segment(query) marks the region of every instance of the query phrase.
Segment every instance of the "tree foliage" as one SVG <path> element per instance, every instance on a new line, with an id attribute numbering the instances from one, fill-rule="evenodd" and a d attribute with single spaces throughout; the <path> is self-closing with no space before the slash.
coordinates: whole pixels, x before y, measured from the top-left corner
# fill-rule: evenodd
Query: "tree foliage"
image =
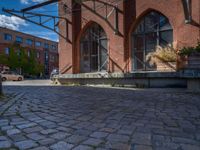
<path id="1" fill-rule="evenodd" d="M 12 70 L 20 70 L 20 74 L 21 73 L 25 75 L 38 75 L 42 73 L 43 75 L 44 70 L 44 66 L 41 64 L 39 64 L 36 58 L 36 54 L 34 50 L 32 49 L 29 50 L 29 54 L 31 55 L 28 55 L 28 51 L 26 50 L 22 47 L 18 45 L 14 44 L 9 47 L 10 48 L 9 55 L 8 55 L 4 53 L 0 54 L 0 64 L 7 66 Z"/>
<path id="2" fill-rule="evenodd" d="M 1 53 L 0 56 L 0 64 L 4 65 L 8 65 L 8 58 L 6 54 L 5 53 Z"/>

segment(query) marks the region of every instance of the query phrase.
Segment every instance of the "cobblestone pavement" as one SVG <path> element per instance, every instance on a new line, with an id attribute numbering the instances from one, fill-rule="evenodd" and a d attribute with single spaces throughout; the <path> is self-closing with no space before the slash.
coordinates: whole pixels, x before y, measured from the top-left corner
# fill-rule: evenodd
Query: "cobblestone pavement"
<path id="1" fill-rule="evenodd" d="M 70 149 L 77 150 L 90 150 L 94 149 L 99 150 L 109 149 L 124 150 L 200 150 L 200 94 L 196 94 L 188 93 L 184 90 L 169 90 L 159 89 L 137 90 L 130 90 L 84 87 L 7 87 L 3 87 L 6 93 L 4 98 L 0 98 L 0 149 L 23 149 L 46 150 L 50 149 L 55 150 L 66 150 Z"/>

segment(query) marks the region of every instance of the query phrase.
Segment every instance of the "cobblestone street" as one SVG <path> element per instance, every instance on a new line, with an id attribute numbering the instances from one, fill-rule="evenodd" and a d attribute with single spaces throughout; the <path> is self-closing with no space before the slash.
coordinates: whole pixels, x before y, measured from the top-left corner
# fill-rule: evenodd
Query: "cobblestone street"
<path id="1" fill-rule="evenodd" d="M 0 99 L 0 149 L 24 149 L 45 150 L 49 149 L 56 150 L 66 150 L 70 149 L 77 150 L 102 150 L 106 149 L 127 150 L 200 150 L 200 94 L 187 93 L 184 89 L 169 90 L 161 89 L 136 90 L 86 87 L 52 87 L 54 86 L 38 87 L 6 86 L 4 89 L 5 96 Z"/>

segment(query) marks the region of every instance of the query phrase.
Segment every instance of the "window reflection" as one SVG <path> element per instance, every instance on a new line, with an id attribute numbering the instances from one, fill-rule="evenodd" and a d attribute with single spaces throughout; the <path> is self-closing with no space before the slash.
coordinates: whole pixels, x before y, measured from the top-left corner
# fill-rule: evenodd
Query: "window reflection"
<path id="1" fill-rule="evenodd" d="M 151 66 L 148 62 L 149 61 L 149 57 L 147 57 L 148 54 L 155 51 L 156 47 L 156 46 L 160 45 L 161 46 L 165 46 L 173 43 L 173 30 L 168 19 L 168 18 L 157 12 L 153 11 L 151 12 L 145 16 L 143 18 L 138 25 L 133 33 L 133 59 L 132 64 L 133 62 L 133 70 L 155 70 L 155 66 Z"/>
<path id="2" fill-rule="evenodd" d="M 107 41 L 106 34 L 102 28 L 97 24 L 94 24 L 88 28 L 83 36 L 81 40 L 81 58 L 80 62 L 81 72 L 84 73 L 89 72 L 93 72 L 107 70 Z"/>

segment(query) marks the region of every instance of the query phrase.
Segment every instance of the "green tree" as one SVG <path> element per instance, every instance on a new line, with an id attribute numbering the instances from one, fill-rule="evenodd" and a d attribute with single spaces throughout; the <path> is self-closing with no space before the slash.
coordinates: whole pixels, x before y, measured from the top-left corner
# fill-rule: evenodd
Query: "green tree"
<path id="1" fill-rule="evenodd" d="M 44 74 L 44 65 L 43 64 L 39 64 L 37 61 L 36 65 L 35 70 L 36 75 Z"/>
<path id="2" fill-rule="evenodd" d="M 29 67 L 28 62 L 29 61 L 28 58 L 27 54 L 24 48 L 21 47 L 20 50 L 20 59 L 19 57 L 20 62 L 18 63 L 20 63 L 20 67 L 22 71 L 23 74 L 27 74 L 28 72 Z"/>
<path id="3" fill-rule="evenodd" d="M 30 50 L 29 63 L 28 61 L 29 66 L 28 64 L 29 68 L 29 74 L 34 75 L 36 75 L 35 69 L 36 65 L 35 52 L 32 50 Z"/>
<path id="4" fill-rule="evenodd" d="M 8 58 L 8 68 L 9 66 L 11 70 L 15 70 L 20 67 L 19 58 L 20 51 L 19 47 L 17 47 L 14 45 L 13 44 L 10 48 L 10 50 Z"/>
<path id="5" fill-rule="evenodd" d="M 1 53 L 0 56 L 0 64 L 3 65 L 7 66 L 8 64 L 8 57 L 5 53 Z"/>
<path id="6" fill-rule="evenodd" d="M 44 68 L 43 65 L 42 65 L 37 62 L 36 55 L 35 51 L 33 49 L 31 50 L 30 51 L 30 57 L 28 59 L 28 73 L 31 75 L 36 75 L 34 76 L 41 74 L 39 73 L 43 73 Z"/>
<path id="7" fill-rule="evenodd" d="M 36 54 L 34 49 L 29 50 L 29 57 L 27 51 L 22 47 L 19 45 L 14 44 L 10 46 L 10 48 L 9 55 L 3 54 L 5 53 L 0 54 L 0 64 L 6 65 L 7 66 L 11 68 L 9 69 L 16 70 L 20 70 L 20 74 L 21 73 L 25 75 L 35 75 L 33 76 L 39 75 L 44 73 L 44 65 L 41 64 L 37 62 Z"/>

